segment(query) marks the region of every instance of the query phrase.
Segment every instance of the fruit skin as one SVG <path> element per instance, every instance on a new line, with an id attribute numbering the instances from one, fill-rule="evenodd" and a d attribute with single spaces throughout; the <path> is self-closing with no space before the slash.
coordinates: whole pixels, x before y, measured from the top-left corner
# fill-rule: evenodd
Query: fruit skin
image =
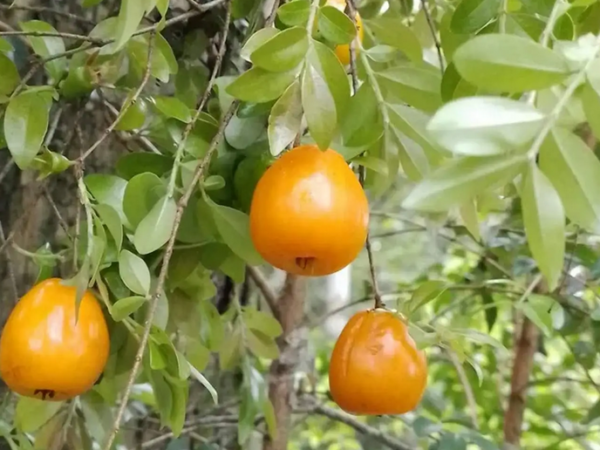
<path id="1" fill-rule="evenodd" d="M 350 64 L 350 52 L 348 44 L 344 44 L 335 46 L 335 53 L 338 58 L 343 65 L 347 65 Z M 361 16 L 357 11 L 355 16 L 358 39 L 361 44 L 364 38 L 364 30 Z M 329 0 L 327 4 L 335 7 L 343 12 L 345 11 L 346 4 L 345 0 Z M 355 48 L 355 57 L 357 57 L 360 50 L 357 45 Z"/>
<path id="2" fill-rule="evenodd" d="M 334 400 L 344 411 L 357 415 L 386 415 L 403 414 L 414 409 L 420 401 L 425 391 L 428 373 L 427 361 L 423 352 L 417 349 L 402 320 L 392 312 L 380 309 L 373 309 L 356 313 L 345 326 L 336 343 L 331 358 L 329 372 L 330 391 Z"/>
<path id="3" fill-rule="evenodd" d="M 286 152 L 267 169 L 257 184 L 253 196 L 250 211 L 250 234 L 255 247 L 265 260 L 275 267 L 293 274 L 308 276 L 322 276 L 339 271 L 355 259 L 365 244 L 369 219 L 369 207 L 367 197 L 357 178 L 342 156 L 331 148 L 323 152 L 315 145 L 303 145 Z"/>
<path id="4" fill-rule="evenodd" d="M 45 400 L 60 401 L 72 398 L 90 389 L 100 376 L 108 359 L 110 343 L 107 325 L 99 304 L 91 292 L 86 291 L 80 304 L 78 320 L 75 324 L 75 304 L 76 288 L 62 285 L 59 278 L 51 278 L 40 282 L 21 298 L 9 316 L 0 338 L 0 375 L 9 388 L 21 395 Z"/>

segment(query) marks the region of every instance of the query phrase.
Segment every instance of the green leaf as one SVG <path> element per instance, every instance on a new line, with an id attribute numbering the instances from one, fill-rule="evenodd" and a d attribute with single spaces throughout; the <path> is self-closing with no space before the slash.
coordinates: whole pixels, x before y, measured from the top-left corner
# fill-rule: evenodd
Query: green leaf
<path id="1" fill-rule="evenodd" d="M 441 106 L 442 102 L 440 92 L 441 77 L 439 71 L 431 66 L 421 65 L 422 66 L 405 65 L 401 65 L 383 71 L 378 73 L 378 77 L 387 93 L 386 97 L 392 97 L 391 104 L 396 100 L 405 102 L 411 106 L 418 109 L 429 112 L 433 112 Z"/>
<path id="2" fill-rule="evenodd" d="M 350 99 L 349 105 L 342 113 L 341 129 L 344 145 L 358 150 L 355 154 L 350 155 L 341 151 L 347 160 L 360 153 L 363 148 L 372 144 L 378 140 L 383 134 L 383 123 L 378 102 L 371 85 L 369 82 L 364 82 Z"/>
<path id="3" fill-rule="evenodd" d="M 350 44 L 357 34 L 356 27 L 352 21 L 344 12 L 333 6 L 327 5 L 320 8 L 319 12 L 318 23 L 319 31 L 325 39 L 334 44 Z"/>
<path id="4" fill-rule="evenodd" d="M 587 82 L 583 88 L 581 95 L 582 105 L 587 119 L 594 135 L 596 139 L 600 139 L 600 74 L 598 74 L 598 70 L 600 67 L 600 62 L 592 66 L 593 70 L 588 71 L 587 76 Z"/>
<path id="5" fill-rule="evenodd" d="M 234 253 L 251 265 L 259 265 L 264 262 L 262 258 L 258 253 L 255 248 L 250 237 L 249 224 L 249 218 L 247 214 L 229 207 L 210 202 L 210 205 L 214 222 L 223 241 Z"/>
<path id="6" fill-rule="evenodd" d="M 150 288 L 150 273 L 148 267 L 143 259 L 127 250 L 123 250 L 119 256 L 119 273 L 122 280 L 129 289 L 137 294 L 144 295 L 148 295 Z"/>
<path id="7" fill-rule="evenodd" d="M 380 43 L 388 45 L 401 50 L 408 58 L 414 62 L 421 62 L 423 58 L 422 47 L 417 37 L 412 30 L 402 23 L 401 18 L 387 17 L 382 17 L 372 20 L 365 20 L 365 26 Z"/>
<path id="8" fill-rule="evenodd" d="M 454 54 L 453 60 L 460 75 L 466 80 L 478 87 L 495 91 L 501 91 L 513 93 L 546 88 L 557 84 L 565 80 L 571 73 L 566 59 L 559 53 L 545 47 L 529 39 L 509 34 L 486 34 L 477 36 L 460 46 Z"/>
<path id="9" fill-rule="evenodd" d="M 272 26 L 267 28 L 263 28 L 254 33 L 246 42 L 242 48 L 240 52 L 240 57 L 249 62 L 251 62 L 251 55 L 254 51 L 260 47 L 272 38 L 278 35 L 280 31 Z"/>
<path id="10" fill-rule="evenodd" d="M 37 430 L 52 418 L 64 404 L 63 402 L 52 402 L 40 400 L 28 397 L 19 397 L 16 407 L 14 419 L 15 425 L 22 433 L 31 433 Z"/>
<path id="11" fill-rule="evenodd" d="M 272 440 L 276 439 L 277 435 L 277 422 L 275 414 L 273 404 L 268 397 L 263 404 L 263 413 L 266 425 L 267 425 L 267 429 Z"/>
<path id="12" fill-rule="evenodd" d="M 187 64 L 180 67 L 175 78 L 175 94 L 178 99 L 185 103 L 188 108 L 195 108 L 197 99 L 199 99 L 201 94 L 205 91 L 208 80 L 208 73 L 206 68 L 202 65 L 195 65 Z"/>
<path id="13" fill-rule="evenodd" d="M 301 91 L 302 101 L 302 105 L 310 134 L 320 148 L 324 150 L 328 148 L 337 128 L 337 123 L 336 104 L 326 82 L 312 65 L 308 61 L 302 76 L 302 86 Z"/>
<path id="14" fill-rule="evenodd" d="M 268 40 L 250 54 L 250 59 L 255 66 L 271 72 L 286 72 L 295 68 L 304 58 L 308 49 L 308 36 L 305 28 L 293 27 L 282 31 Z"/>
<path id="15" fill-rule="evenodd" d="M 430 172 L 430 165 L 427 156 L 422 147 L 412 140 L 404 136 L 400 136 L 394 129 L 393 131 L 398 143 L 398 157 L 403 171 L 408 178 L 413 181 L 419 181 Z"/>
<path id="16" fill-rule="evenodd" d="M 124 195 L 127 185 L 127 181 L 117 176 L 104 174 L 91 174 L 84 177 L 84 183 L 96 201 L 101 204 L 106 204 L 115 209 L 121 218 L 121 222 L 125 222 L 127 219 L 123 211 L 123 201 Z"/>
<path id="17" fill-rule="evenodd" d="M 118 322 L 121 321 L 139 309 L 146 301 L 146 297 L 136 296 L 131 297 L 123 298 L 114 303 L 111 308 L 111 315 L 114 320 Z"/>
<path id="18" fill-rule="evenodd" d="M 408 314 L 415 311 L 423 306 L 439 297 L 447 288 L 446 283 L 438 280 L 431 280 L 423 283 L 413 292 L 411 298 L 405 306 L 404 309 Z"/>
<path id="19" fill-rule="evenodd" d="M 486 333 L 484 333 L 474 329 L 453 329 L 452 333 L 462 336 L 466 338 L 470 341 L 481 344 L 493 346 L 494 347 L 506 351 L 506 349 L 502 343 L 495 338 Z"/>
<path id="20" fill-rule="evenodd" d="M 279 355 L 279 350 L 274 340 L 260 331 L 251 328 L 246 334 L 246 340 L 248 347 L 253 354 L 258 357 L 272 360 L 277 358 Z"/>
<path id="21" fill-rule="evenodd" d="M 276 156 L 290 144 L 301 130 L 302 115 L 303 113 L 300 85 L 298 81 L 294 81 L 286 90 L 273 106 L 268 121 L 268 128 L 269 148 L 272 155 Z"/>
<path id="22" fill-rule="evenodd" d="M 99 214 L 100 218 L 104 224 L 108 229 L 115 242 L 118 251 L 122 250 L 121 249 L 123 238 L 123 229 L 121 221 L 119 215 L 115 209 L 109 205 L 105 204 L 99 204 L 94 206 L 95 211 Z"/>
<path id="23" fill-rule="evenodd" d="M 191 365 L 190 368 L 192 376 L 204 386 L 208 391 L 212 399 L 214 404 L 217 405 L 218 403 L 218 394 L 216 390 L 203 374 L 198 371 L 195 367 Z"/>
<path id="24" fill-rule="evenodd" d="M 27 169 L 42 146 L 48 126 L 49 114 L 48 104 L 42 95 L 34 93 L 23 92 L 11 100 L 9 103 L 4 116 L 4 132 L 5 138 L 8 148 L 18 167 L 22 170 Z"/>
<path id="25" fill-rule="evenodd" d="M 239 361 L 243 347 L 241 330 L 239 327 L 235 327 L 232 332 L 228 333 L 219 350 L 219 361 L 221 370 L 229 370 L 236 366 Z"/>
<path id="26" fill-rule="evenodd" d="M 476 156 L 484 156 L 505 153 L 510 153 L 525 146 L 538 134 L 544 124 L 545 115 L 526 103 L 501 97 L 482 96 L 459 99 L 448 103 L 438 110 L 427 125 L 427 129 L 434 141 L 442 147 L 457 154 Z"/>
<path id="27" fill-rule="evenodd" d="M 115 127 L 116 130 L 127 131 L 142 128 L 146 120 L 147 104 L 142 98 L 137 98 L 133 104 L 131 100 L 135 92 L 131 91 L 128 95 L 121 108 L 119 121 Z"/>
<path id="28" fill-rule="evenodd" d="M 160 414 L 161 423 L 168 424 L 173 405 L 173 395 L 170 386 L 162 372 L 150 370 L 147 370 L 148 376 L 156 402 L 156 405 Z"/>
<path id="29" fill-rule="evenodd" d="M 473 96 L 477 94 L 479 90 L 478 88 L 462 78 L 456 69 L 454 63 L 450 63 L 446 68 L 441 83 L 441 97 L 444 102 L 448 102 L 454 99 Z"/>
<path id="30" fill-rule="evenodd" d="M 282 72 L 270 72 L 258 67 L 253 67 L 238 77 L 225 89 L 228 94 L 243 101 L 257 103 L 261 103 L 274 100 L 281 96 L 288 86 L 293 82 L 296 77 L 296 71 Z"/>
<path id="31" fill-rule="evenodd" d="M 282 5 L 278 8 L 277 15 L 281 22 L 288 26 L 306 26 L 309 17 L 311 5 L 310 1 L 306 0 L 293 0 L 295 1 L 288 2 Z"/>
<path id="32" fill-rule="evenodd" d="M 450 23 L 450 30 L 455 33 L 461 34 L 462 33 L 467 34 L 474 33 L 486 25 L 498 15 L 501 7 L 501 0 L 462 0 L 457 7 L 452 15 L 452 19 Z"/>
<path id="33" fill-rule="evenodd" d="M 116 165 L 116 174 L 128 180 L 141 173 L 146 172 L 152 173 L 160 177 L 171 170 L 173 165 L 173 159 L 167 156 L 153 153 L 128 153 L 119 158 Z"/>
<path id="34" fill-rule="evenodd" d="M 4 38 L 0 38 L 0 52 L 7 53 L 9 53 L 13 51 L 14 49 L 13 45 L 8 41 Z"/>
<path id="35" fill-rule="evenodd" d="M 600 417 L 600 399 L 593 404 L 593 405 L 588 411 L 584 423 L 590 423 L 599 417 Z"/>
<path id="36" fill-rule="evenodd" d="M 551 310 L 555 302 L 551 297 L 535 294 L 531 294 L 526 301 L 516 303 L 515 307 L 523 312 L 547 337 L 551 336 L 553 326 L 552 321 Z"/>
<path id="37" fill-rule="evenodd" d="M 48 36 L 40 37 L 28 36 L 28 39 L 35 53 L 43 58 L 47 58 L 56 55 L 61 54 L 65 52 L 65 47 L 63 39 L 57 36 Z M 50 76 L 55 83 L 60 79 L 67 66 L 67 62 L 66 58 L 58 58 L 48 62 L 44 65 Z M 22 22 L 19 24 L 21 29 L 26 32 L 36 32 L 57 33 L 56 29 L 48 23 L 37 20 Z"/>
<path id="38" fill-rule="evenodd" d="M 592 151 L 581 139 L 565 129 L 557 127 L 553 129 L 544 142 L 540 151 L 540 167 L 542 171 L 548 178 L 560 196 L 568 218 L 585 229 L 595 232 L 600 232 L 600 163 Z"/>
<path id="39" fill-rule="evenodd" d="M 115 53 L 124 47 L 138 27 L 146 11 L 146 0 L 122 0 L 120 4 L 120 8 L 114 32 L 114 42 L 104 47 L 101 52 L 107 54 Z"/>
<path id="40" fill-rule="evenodd" d="M 309 64 L 317 71 L 320 76 L 326 83 L 335 101 L 337 116 L 339 117 L 346 108 L 350 98 L 350 88 L 349 79 L 343 66 L 332 49 L 318 41 L 312 39 L 307 58 L 307 65 Z"/>
<path id="41" fill-rule="evenodd" d="M 188 106 L 180 100 L 174 97 L 159 96 L 161 97 L 154 97 L 155 106 L 164 115 L 181 121 L 187 123 L 191 121 L 192 117 L 192 113 Z"/>
<path id="42" fill-rule="evenodd" d="M 148 172 L 144 172 L 135 176 L 128 182 L 123 196 L 122 205 L 123 210 L 128 220 L 128 224 L 135 230 L 141 221 L 146 217 L 154 206 L 166 193 L 166 188 L 163 181 L 156 175 Z"/>
<path id="43" fill-rule="evenodd" d="M 482 158 L 476 157 L 470 157 L 456 158 L 427 177 L 414 188 L 404 200 L 402 204 L 403 208 L 425 211 L 446 211 L 452 207 L 461 205 L 477 195 L 481 194 L 484 190 L 499 187 L 512 180 L 522 169 L 527 160 L 527 155 L 514 155 Z"/>
<path id="44" fill-rule="evenodd" d="M 10 95 L 13 91 L 18 85 L 20 81 L 20 77 L 17 69 L 15 65 L 12 60 L 3 53 L 0 53 L 0 73 L 2 73 L 2 77 L 0 77 L 0 96 Z"/>
<path id="45" fill-rule="evenodd" d="M 364 51 L 366 56 L 376 62 L 383 63 L 391 62 L 398 57 L 398 50 L 395 48 L 388 45 L 377 45 L 365 50 Z"/>
<path id="46" fill-rule="evenodd" d="M 414 108 L 399 104 L 388 105 L 388 111 L 390 111 L 390 121 L 394 131 L 400 132 L 411 140 L 420 145 L 428 160 L 432 162 L 440 158 L 439 152 L 434 148 L 429 134 L 426 129 L 428 123 L 431 119 L 429 115 Z"/>
<path id="47" fill-rule="evenodd" d="M 150 211 L 139 224 L 136 229 L 134 237 L 134 244 L 137 250 L 141 255 L 145 255 L 158 249 L 168 242 L 174 226 L 177 206 L 173 198 L 166 195 L 154 205 Z"/>
<path id="48" fill-rule="evenodd" d="M 242 315 L 244 323 L 248 328 L 259 331 L 270 338 L 275 338 L 282 334 L 282 328 L 279 322 L 270 314 L 256 309 L 255 307 L 248 306 L 244 308 Z"/>
<path id="49" fill-rule="evenodd" d="M 551 183 L 535 164 L 530 165 L 524 176 L 521 195 L 523 220 L 528 244 L 533 256 L 537 263 L 540 270 L 547 280 L 549 290 L 552 291 L 557 287 L 562 271 L 565 249 L 565 216 L 564 209 L 559 196 Z"/>

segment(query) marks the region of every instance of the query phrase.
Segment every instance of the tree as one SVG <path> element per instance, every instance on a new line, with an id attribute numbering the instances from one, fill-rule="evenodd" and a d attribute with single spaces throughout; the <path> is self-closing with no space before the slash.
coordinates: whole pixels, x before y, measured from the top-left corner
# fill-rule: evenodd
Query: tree
<path id="1" fill-rule="evenodd" d="M 196 0 L 72 0 L 50 5 L 36 1 L 0 4 L 0 158 L 2 318 L 33 284 L 55 275 L 66 279 L 81 293 L 88 287 L 104 305 L 112 344 L 108 364 L 94 388 L 71 401 L 49 402 L 15 395 L 7 390 L 0 414 L 0 434 L 10 449 L 166 448 L 170 449 L 261 448 L 265 450 L 335 448 L 450 449 L 482 448 L 589 449 L 599 446 L 600 389 L 595 357 L 600 344 L 597 234 L 600 229 L 600 167 L 597 140 L 600 134 L 600 3 L 596 0 L 519 1 L 475 0 L 445 1 L 366 0 L 343 3 L 316 1 Z M 370 233 L 363 253 L 351 264 L 353 300 L 331 306 L 321 280 L 273 271 L 256 250 L 249 232 L 250 201 L 257 182 L 280 153 L 301 143 L 336 149 L 355 170 L 370 199 Z M 426 351 L 429 369 L 428 387 L 418 408 L 400 417 L 353 416 L 340 410 L 328 393 L 327 370 L 336 335 L 326 325 L 333 316 L 347 321 L 351 312 L 373 307 L 373 301 L 402 313 L 418 346 Z"/>

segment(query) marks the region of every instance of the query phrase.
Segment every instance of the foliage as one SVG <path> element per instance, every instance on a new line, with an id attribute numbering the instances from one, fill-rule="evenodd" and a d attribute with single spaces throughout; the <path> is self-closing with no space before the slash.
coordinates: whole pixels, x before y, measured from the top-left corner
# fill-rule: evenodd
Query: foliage
<path id="1" fill-rule="evenodd" d="M 33 173 L 41 184 L 67 174 L 75 177 L 83 215 L 68 231 L 70 239 L 37 249 L 16 249 L 38 265 L 37 282 L 58 271 L 82 292 L 90 287 L 104 304 L 111 329 L 111 356 L 99 383 L 71 404 L 47 404 L 24 398 L 1 409 L 0 432 L 12 449 L 55 448 L 61 438 L 76 448 L 109 448 L 113 438 L 125 443 L 128 426 L 137 420 L 156 419 L 171 432 L 155 438 L 172 450 L 183 448 L 201 426 L 206 449 L 218 440 L 233 445 L 218 432 L 220 426 L 238 427 L 233 439 L 243 448 L 262 434 L 276 436 L 278 425 L 268 393 L 268 363 L 280 357 L 282 326 L 255 296 L 249 303 L 239 292 L 248 287 L 247 268 L 264 265 L 249 236 L 248 213 L 252 190 L 272 160 L 296 142 L 336 149 L 349 163 L 365 172 L 365 187 L 370 197 L 375 268 L 385 303 L 406 315 L 412 336 L 427 353 L 430 367 L 428 388 L 419 409 L 400 418 L 347 418 L 309 407 L 307 420 L 294 428 L 290 448 L 388 448 L 374 430 L 422 449 L 499 448 L 504 439 L 505 407 L 510 396 L 511 369 L 523 316 L 542 331 L 529 381 L 522 448 L 584 449 L 586 442 L 598 442 L 598 393 L 596 357 L 599 342 L 598 253 L 596 236 L 600 231 L 600 165 L 596 141 L 600 138 L 600 2 L 593 0 L 464 0 L 454 1 L 366 0 L 357 4 L 366 34 L 349 68 L 337 58 L 334 48 L 357 40 L 354 19 L 322 1 L 284 1 L 263 19 L 263 4 L 255 0 L 217 0 L 183 11 L 171 0 L 121 0 L 112 14 L 109 0 L 82 0 L 83 15 L 102 18 L 80 34 L 61 31 L 61 21 L 20 21 L 17 31 L 0 31 L 0 141 L 20 171 Z M 66 104 L 81 109 L 87 104 L 108 110 L 111 125 L 97 137 L 86 136 L 78 155 L 57 144 L 53 136 Z M 310 337 L 316 348 L 313 389 L 299 387 L 301 394 L 329 401 L 326 373 L 333 339 L 315 324 Z M 120 157 L 112 171 L 96 173 L 86 167 L 110 133 L 119 133 L 134 151 Z M 221 27 L 215 36 L 194 29 L 179 47 L 167 39 L 169 30 L 206 13 Z M 367 282 L 369 269 L 361 257 L 354 266 L 353 293 L 369 299 L 378 292 Z M 14 50 L 19 37 L 36 58 L 30 71 L 18 70 Z M 217 308 L 218 277 L 231 279 L 237 288 L 223 311 Z M 434 245 L 438 250 L 431 265 L 425 253 Z M 323 316 L 333 308 L 311 304 Z M 418 256 L 406 264 L 407 248 Z M 33 81 L 36 72 L 44 73 L 40 84 Z M 402 268 L 416 276 L 402 278 Z"/>

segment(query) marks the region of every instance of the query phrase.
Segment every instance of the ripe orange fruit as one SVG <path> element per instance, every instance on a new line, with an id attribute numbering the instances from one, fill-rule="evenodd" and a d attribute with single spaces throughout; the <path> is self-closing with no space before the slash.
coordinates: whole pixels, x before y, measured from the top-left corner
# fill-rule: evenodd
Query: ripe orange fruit
<path id="1" fill-rule="evenodd" d="M 335 51 L 336 55 L 342 64 L 346 65 L 350 64 L 350 52 L 348 44 L 343 44 L 335 47 Z M 362 43 L 364 38 L 364 31 L 361 17 L 357 10 L 355 17 L 356 21 L 357 34 L 360 43 Z M 326 4 L 334 7 L 338 9 L 344 13 L 346 6 L 346 0 L 328 0 Z M 356 56 L 358 56 L 359 49 L 356 45 L 355 50 Z"/>
<path id="2" fill-rule="evenodd" d="M 352 317 L 344 328 L 335 345 L 331 358 L 329 372 L 330 391 L 335 402 L 345 411 L 357 415 L 384 415 L 402 414 L 414 409 L 420 401 L 425 390 L 428 372 L 427 363 L 423 352 L 418 350 L 402 320 L 392 312 L 380 309 L 373 309 L 359 312 Z"/>
<path id="3" fill-rule="evenodd" d="M 84 295 L 79 308 L 79 316 L 76 323 L 75 308 L 76 288 L 63 285 L 58 277 L 41 281 L 22 297 L 10 314 L 0 337 L 0 375 L 9 388 L 21 395 L 46 400 L 60 401 L 74 397 L 90 389 L 102 373 L 109 355 L 109 335 L 107 325 L 100 306 L 91 292 L 87 291 Z"/>
<path id="4" fill-rule="evenodd" d="M 369 218 L 368 200 L 357 178 L 342 156 L 331 148 L 323 152 L 315 145 L 303 145 L 286 152 L 267 169 L 258 182 L 254 191 L 250 209 L 250 234 L 255 247 L 265 260 L 275 267 L 297 275 L 322 276 L 341 270 L 355 259 L 365 244 Z"/>

